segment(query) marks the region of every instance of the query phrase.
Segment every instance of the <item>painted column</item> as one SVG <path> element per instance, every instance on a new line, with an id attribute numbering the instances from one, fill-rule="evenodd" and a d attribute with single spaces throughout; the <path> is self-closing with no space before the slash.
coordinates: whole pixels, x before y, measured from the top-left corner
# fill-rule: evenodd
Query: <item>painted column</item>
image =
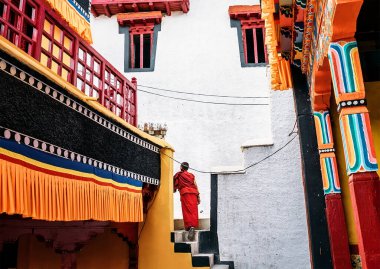
<path id="1" fill-rule="evenodd" d="M 341 195 L 341 190 L 335 153 L 329 110 L 314 112 L 314 117 L 319 151 L 323 185 L 326 205 L 326 217 L 328 225 L 331 252 L 334 269 L 344 269 L 352 267 L 351 266 L 348 237 L 347 229 Z"/>
<path id="2" fill-rule="evenodd" d="M 346 170 L 349 177 L 349 185 L 354 212 L 355 224 L 359 239 L 359 253 L 361 256 L 363 269 L 371 269 L 380 268 L 380 213 L 378 210 L 380 194 L 379 182 L 377 172 L 378 166 L 375 154 L 370 123 L 369 113 L 366 106 L 365 91 L 360 62 L 357 44 L 355 40 L 349 41 L 343 41 L 331 42 L 328 55 L 330 64 L 335 97 L 338 107 L 340 128 L 342 136 L 344 150 L 346 163 Z"/>

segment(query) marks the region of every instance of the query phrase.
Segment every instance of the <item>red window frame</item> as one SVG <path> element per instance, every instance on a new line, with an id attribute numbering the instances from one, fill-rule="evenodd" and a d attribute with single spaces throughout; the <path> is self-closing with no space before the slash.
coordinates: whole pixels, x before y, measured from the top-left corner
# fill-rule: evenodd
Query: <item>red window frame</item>
<path id="1" fill-rule="evenodd" d="M 0 0 L 0 34 L 30 55 L 33 55 L 35 48 L 37 36 L 37 17 L 39 6 L 35 1 L 29 0 L 16 0 L 8 1 Z"/>
<path id="2" fill-rule="evenodd" d="M 134 78 L 131 82 L 94 49 L 88 44 L 43 0 L 0 0 L 0 34 L 6 38 L 12 43 L 26 52 L 32 57 L 55 72 L 67 81 L 76 86 L 86 94 L 93 97 L 98 97 L 98 102 L 131 124 L 137 127 L 137 83 Z M 60 39 L 57 35 L 55 41 L 54 36 L 55 26 L 59 29 Z M 80 51 L 86 54 L 86 58 L 78 59 Z M 45 21 L 49 22 L 50 26 L 45 28 Z M 68 72 L 62 76 L 62 69 L 64 69 Z M 57 64 L 52 68 L 53 61 Z M 79 80 L 84 83 L 78 85 Z"/>
<path id="3" fill-rule="evenodd" d="M 44 54 L 48 57 L 47 63 L 47 67 L 52 69 L 53 61 L 57 66 L 57 74 L 62 76 L 62 71 L 64 68 L 67 72 L 67 77 L 63 78 L 68 81 L 72 81 L 73 74 L 74 68 L 74 41 L 75 43 L 74 37 L 59 24 L 46 14 L 45 21 L 48 21 L 50 25 L 50 33 L 46 31 L 45 26 L 43 29 L 42 36 L 48 39 L 50 43 L 49 49 L 47 50 L 41 46 L 41 55 Z M 64 63 L 64 52 L 68 55 L 70 59 L 70 66 Z M 60 36 L 60 40 L 56 40 L 55 36 L 55 32 L 58 28 L 61 32 Z M 65 38 L 70 39 L 70 46 L 68 50 L 64 44 Z M 59 53 L 58 58 L 54 53 L 54 48 L 59 48 Z"/>
<path id="4" fill-rule="evenodd" d="M 265 32 L 264 23 L 261 19 L 260 21 L 256 20 L 252 21 L 248 20 L 249 21 L 241 21 L 242 41 L 244 50 L 244 54 L 245 64 L 251 64 L 266 63 L 268 62 L 266 49 L 265 42 Z M 257 39 L 258 32 L 257 34 L 257 29 L 261 29 L 262 35 L 263 47 L 261 51 L 264 53 L 265 62 L 260 61 L 259 60 L 259 50 L 257 42 L 258 37 Z M 252 42 L 252 46 L 254 50 L 254 62 L 249 62 L 248 53 L 247 42 Z M 252 30 L 253 32 L 252 36 L 252 40 L 247 40 L 247 30 Z"/>
<path id="5" fill-rule="evenodd" d="M 129 61 L 129 65 L 131 69 L 137 69 L 150 68 L 151 66 L 151 61 L 154 39 L 154 25 L 150 25 L 152 26 L 147 26 L 143 27 L 139 26 L 131 27 L 130 30 L 130 46 L 129 51 L 130 51 L 129 55 L 130 57 Z M 144 36 L 147 36 L 145 35 L 149 35 L 150 39 L 149 56 L 149 66 L 144 66 L 144 53 L 147 53 L 144 49 Z M 138 50 L 140 54 L 138 58 L 140 62 L 136 64 L 135 58 L 136 58 L 135 52 L 137 51 L 136 46 L 134 39 L 137 36 L 139 39 L 139 48 Z"/>
<path id="6" fill-rule="evenodd" d="M 81 45 L 78 52 L 77 75 L 76 85 L 78 89 L 79 89 L 87 95 L 93 97 L 97 98 L 101 98 L 102 88 L 103 83 L 102 78 L 102 61 L 99 59 L 92 53 L 83 46 Z"/>

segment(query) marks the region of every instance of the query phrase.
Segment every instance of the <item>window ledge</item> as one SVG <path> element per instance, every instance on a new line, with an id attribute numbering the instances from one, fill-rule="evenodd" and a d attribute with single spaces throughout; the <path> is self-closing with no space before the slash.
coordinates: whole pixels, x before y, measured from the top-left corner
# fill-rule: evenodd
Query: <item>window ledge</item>
<path id="1" fill-rule="evenodd" d="M 242 62 L 241 67 L 265 67 L 269 64 L 267 63 L 251 63 L 247 64 L 243 63 Z"/>
<path id="2" fill-rule="evenodd" d="M 252 139 L 245 142 L 241 145 L 242 150 L 253 147 L 271 146 L 275 145 L 274 144 L 272 137 L 268 137 L 270 138 Z"/>
<path id="3" fill-rule="evenodd" d="M 213 174 L 245 174 L 244 167 L 240 166 L 219 166 L 217 167 L 213 167 L 211 170 Z"/>

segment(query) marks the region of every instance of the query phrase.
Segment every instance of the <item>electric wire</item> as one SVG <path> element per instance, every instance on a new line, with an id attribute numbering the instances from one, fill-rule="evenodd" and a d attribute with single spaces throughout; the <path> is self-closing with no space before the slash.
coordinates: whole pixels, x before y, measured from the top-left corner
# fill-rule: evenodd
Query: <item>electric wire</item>
<path id="1" fill-rule="evenodd" d="M 154 95 L 167 98 L 185 101 L 192 102 L 208 104 L 225 105 L 247 106 L 254 106 L 259 105 L 257 106 L 266 105 L 270 105 L 267 103 L 233 103 L 219 102 L 205 101 L 189 99 L 177 97 L 174 97 L 160 94 L 147 91 L 140 89 L 138 89 L 138 91 Z"/>
<path id="2" fill-rule="evenodd" d="M 148 88 L 151 89 L 168 92 L 185 94 L 189 95 L 204 96 L 212 97 L 229 98 L 248 99 L 266 99 L 270 97 L 260 96 L 238 96 L 220 95 L 207 94 L 197 93 L 187 92 L 172 90 L 150 86 L 142 85 L 139 84 L 138 87 Z"/>
<path id="3" fill-rule="evenodd" d="M 296 132 L 296 135 L 293 137 L 286 143 L 281 147 L 272 153 L 270 154 L 258 161 L 253 163 L 242 169 L 233 171 L 224 171 L 216 172 L 208 171 L 204 171 L 189 167 L 189 170 L 192 170 L 200 173 L 207 174 L 226 173 L 226 172 L 230 173 L 234 173 L 247 172 L 245 171 L 257 165 L 273 156 L 288 146 L 298 135 Z M 177 163 L 181 164 L 182 162 L 179 161 L 168 155 L 164 153 L 162 153 Z"/>

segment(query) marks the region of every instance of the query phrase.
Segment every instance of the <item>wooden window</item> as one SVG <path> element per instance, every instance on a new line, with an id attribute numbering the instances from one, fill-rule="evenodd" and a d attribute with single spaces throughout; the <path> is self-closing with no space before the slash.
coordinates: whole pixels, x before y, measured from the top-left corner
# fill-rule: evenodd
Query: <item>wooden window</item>
<path id="1" fill-rule="evenodd" d="M 44 23 L 42 38 L 41 43 L 41 55 L 40 62 L 44 65 L 63 78 L 68 81 L 71 82 L 73 74 L 74 64 L 74 47 L 73 49 L 74 38 L 62 27 L 56 23 L 50 18 L 46 16 Z"/>
<path id="2" fill-rule="evenodd" d="M 76 84 L 77 88 L 84 92 L 88 96 L 99 98 L 102 90 L 102 71 L 101 69 L 102 65 L 102 61 L 95 56 L 94 54 L 87 50 L 84 46 L 80 46 L 78 53 L 77 72 L 77 79 Z"/>
<path id="3" fill-rule="evenodd" d="M 0 0 L 0 34 L 6 38 L 18 47 L 30 55 L 32 55 L 35 48 L 35 44 L 37 36 L 36 23 L 37 25 L 37 14 L 38 6 L 34 1 L 30 0 Z"/>
<path id="4" fill-rule="evenodd" d="M 133 68 L 140 69 L 147 68 L 151 68 L 151 61 L 153 44 L 153 40 L 154 36 L 153 27 L 149 29 L 139 28 L 131 29 L 130 34 L 130 51 L 129 56 L 130 54 L 129 64 L 130 68 L 135 69 Z"/>
<path id="5" fill-rule="evenodd" d="M 105 89 L 104 94 L 104 105 L 118 116 L 121 116 L 122 114 L 123 109 L 124 105 L 124 87 L 123 83 L 110 69 L 106 68 L 105 70 L 104 89 Z"/>
<path id="6" fill-rule="evenodd" d="M 266 63 L 267 59 L 264 40 L 265 40 L 264 31 L 263 25 L 256 25 L 254 26 L 250 25 L 248 26 L 242 25 L 242 41 L 244 49 L 244 56 L 245 64 L 251 64 Z"/>

